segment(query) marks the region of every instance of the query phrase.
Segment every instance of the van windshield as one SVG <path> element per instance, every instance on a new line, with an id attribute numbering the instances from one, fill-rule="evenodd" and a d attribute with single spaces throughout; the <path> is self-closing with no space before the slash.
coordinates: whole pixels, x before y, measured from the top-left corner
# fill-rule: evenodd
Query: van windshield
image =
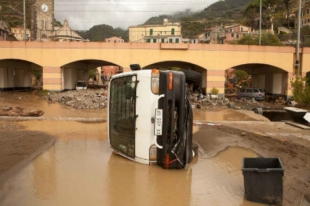
<path id="1" fill-rule="evenodd" d="M 136 79 L 137 79 L 136 75 L 130 75 L 117 78 L 112 80 L 110 84 L 110 93 L 109 116 L 109 131 L 110 143 L 113 148 L 126 155 L 130 157 L 135 157 L 135 135 L 136 101 Z"/>
<path id="2" fill-rule="evenodd" d="M 79 81 L 81 82 L 77 82 L 77 86 L 80 87 L 86 87 L 86 82 Z"/>

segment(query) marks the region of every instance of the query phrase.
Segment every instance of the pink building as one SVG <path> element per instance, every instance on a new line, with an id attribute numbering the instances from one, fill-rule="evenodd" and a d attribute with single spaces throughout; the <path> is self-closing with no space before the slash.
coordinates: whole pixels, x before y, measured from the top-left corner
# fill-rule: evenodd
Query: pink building
<path id="1" fill-rule="evenodd" d="M 122 67 L 110 65 L 111 66 L 102 66 L 101 71 L 101 76 L 105 76 L 107 80 L 108 79 L 109 80 L 111 76 L 112 76 L 116 74 L 121 73 L 123 72 L 123 68 Z"/>
<path id="2" fill-rule="evenodd" d="M 234 24 L 236 25 L 225 26 L 225 28 L 226 42 L 238 40 L 244 36 L 245 35 L 250 33 L 251 32 L 251 28 L 249 27 L 238 24 Z"/>
<path id="3" fill-rule="evenodd" d="M 117 37 L 113 36 L 115 37 L 105 38 L 105 42 L 118 43 L 124 43 L 124 41 L 122 38 L 118 37 Z"/>

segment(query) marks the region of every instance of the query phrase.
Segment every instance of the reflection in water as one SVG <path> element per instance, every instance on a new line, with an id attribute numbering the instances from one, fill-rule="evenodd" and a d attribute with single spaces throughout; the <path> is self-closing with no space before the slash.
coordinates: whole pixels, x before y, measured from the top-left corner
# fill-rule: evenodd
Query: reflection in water
<path id="1" fill-rule="evenodd" d="M 229 148 L 212 158 L 206 159 L 195 157 L 192 163 L 184 169 L 176 170 L 165 170 L 155 165 L 147 165 L 136 163 L 114 154 L 107 140 L 106 123 L 89 124 L 66 121 L 28 121 L 20 123 L 29 130 L 41 130 L 59 137 L 55 145 L 44 152 L 25 167 L 15 176 L 0 186 L 0 205 L 11 206 L 24 206 L 34 205 L 51 206 L 60 205 L 64 206 L 105 205 L 205 205 L 240 205 L 245 206 L 262 205 L 244 200 L 243 177 L 241 170 L 242 157 L 258 157 L 253 151 L 235 147 Z M 198 127 L 194 127 L 194 134 L 200 131 Z"/>
<path id="2" fill-rule="evenodd" d="M 33 187 L 35 191 L 35 194 L 36 198 L 40 200 L 55 198 L 57 187 L 56 160 L 55 147 L 52 147 L 34 160 L 33 163 L 33 183 L 34 183 Z"/>
<path id="3" fill-rule="evenodd" d="M 229 109 L 220 109 L 214 108 L 213 110 L 195 109 L 193 111 L 194 116 L 194 120 L 199 120 L 212 121 L 216 122 L 217 121 L 241 121 L 239 120 L 246 121 L 253 121 L 257 120 L 246 115 L 235 110 Z"/>
<path id="4" fill-rule="evenodd" d="M 111 154 L 108 166 L 107 180 L 109 180 L 107 186 L 109 190 L 107 195 L 108 199 L 107 205 L 190 205 L 191 197 L 191 190 L 192 170 L 190 167 L 180 170 L 165 170 L 160 167 L 153 165 L 150 166 L 134 163 L 117 155 Z"/>
<path id="5" fill-rule="evenodd" d="M 135 163 L 120 156 L 113 154 L 106 140 L 81 140 L 67 139 L 57 141 L 56 145 L 45 152 L 26 167 L 13 179 L 6 183 L 6 192 L 0 200 L 0 205 L 73 205 L 77 206 L 82 205 L 240 205 L 244 206 L 259 205 L 243 200 L 243 183 L 240 158 L 244 156 L 251 157 L 257 156 L 250 151 L 240 148 L 230 148 L 213 158 L 205 159 L 196 158 L 186 169 L 178 170 L 165 170 L 155 165 L 147 165 Z"/>

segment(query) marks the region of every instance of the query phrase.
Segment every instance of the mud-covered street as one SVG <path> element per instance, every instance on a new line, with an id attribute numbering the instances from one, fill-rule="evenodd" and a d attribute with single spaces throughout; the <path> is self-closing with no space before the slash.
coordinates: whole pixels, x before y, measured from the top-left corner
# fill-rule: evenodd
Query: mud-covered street
<path id="1" fill-rule="evenodd" d="M 0 106 L 14 105 L 21 106 L 26 109 L 41 109 L 45 112 L 41 118 L 23 119 L 19 120 L 0 118 L 0 205 L 177 205 L 236 205 L 249 206 L 262 204 L 246 201 L 244 197 L 243 175 L 241 169 L 243 157 L 279 157 L 284 165 L 284 180 L 283 205 L 309 205 L 310 199 L 310 131 L 288 125 L 283 122 L 269 122 L 266 118 L 251 111 L 234 110 L 218 106 L 209 108 L 194 109 L 194 140 L 199 146 L 199 154 L 190 165 L 183 170 L 166 170 L 154 165 L 150 166 L 132 162 L 113 153 L 107 139 L 106 109 L 79 110 L 57 103 L 47 103 L 46 99 L 33 95 L 17 93 L 12 95 L 3 92 L 0 96 Z M 216 122 L 217 126 L 203 124 L 206 122 Z M 93 121 L 79 121 L 85 119 L 92 119 Z"/>

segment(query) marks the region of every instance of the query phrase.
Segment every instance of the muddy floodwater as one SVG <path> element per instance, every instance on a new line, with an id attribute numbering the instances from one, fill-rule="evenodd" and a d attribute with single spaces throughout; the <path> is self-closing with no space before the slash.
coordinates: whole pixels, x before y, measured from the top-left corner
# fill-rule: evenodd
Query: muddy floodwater
<path id="1" fill-rule="evenodd" d="M 55 144 L 34 159 L 13 176 L 0 186 L 0 205 L 11 206 L 27 206 L 31 205 L 48 206 L 60 205 L 64 206 L 95 205 L 184 205 L 231 205 L 246 206 L 263 205 L 257 203 L 245 201 L 244 195 L 243 177 L 241 167 L 243 157 L 257 157 L 258 155 L 252 151 L 239 147 L 230 147 L 210 158 L 204 158 L 199 154 L 190 165 L 184 169 L 178 170 L 165 170 L 158 166 L 135 163 L 113 153 L 107 138 L 107 126 L 105 122 L 91 123 L 57 120 L 49 120 L 49 117 L 57 117 L 98 118 L 107 119 L 107 109 L 82 111 L 56 103 L 49 103 L 43 98 L 25 93 L 0 93 L 0 106 L 21 106 L 26 110 L 39 109 L 44 111 L 45 120 L 33 120 L 16 122 L 26 130 L 43 132 L 57 138 Z M 257 121 L 256 119 L 239 111 L 214 110 L 194 109 L 194 119 L 204 121 Z M 194 133 L 199 132 L 199 127 L 194 126 Z"/>
<path id="2" fill-rule="evenodd" d="M 77 110 L 73 108 L 56 102 L 48 103 L 46 99 L 26 92 L 15 92 L 11 93 L 9 92 L 5 92 L 0 94 L 0 107 L 7 106 L 19 106 L 24 108 L 26 110 L 41 109 L 44 113 L 43 117 L 49 118 L 50 117 L 59 117 L 66 118 L 64 117 L 77 118 L 100 118 L 107 119 L 107 109 L 97 109 L 81 110 Z M 257 121 L 257 116 L 254 118 L 250 118 L 249 114 L 245 115 L 243 110 L 239 110 L 223 109 L 219 106 L 215 107 L 210 107 L 213 109 L 194 109 L 193 112 L 194 116 L 194 120 L 211 121 Z M 262 116 L 261 121 L 265 121 L 268 119 Z"/>
<path id="3" fill-rule="evenodd" d="M 247 206 L 260 204 L 249 202 L 244 199 L 243 177 L 241 167 L 243 157 L 258 157 L 256 153 L 240 147 L 230 147 L 211 158 L 203 159 L 199 154 L 186 169 L 178 170 L 165 170 L 155 165 L 147 165 L 135 163 L 113 153 L 108 143 L 106 123 L 84 123 L 69 121 L 29 121 L 19 122 L 28 130 L 44 131 L 58 137 L 56 143 L 23 168 L 14 176 L 4 183 L 0 191 L 0 205 L 12 206 L 47 205 L 126 205 L 238 205 Z M 194 131 L 200 131 L 197 126 Z"/>

